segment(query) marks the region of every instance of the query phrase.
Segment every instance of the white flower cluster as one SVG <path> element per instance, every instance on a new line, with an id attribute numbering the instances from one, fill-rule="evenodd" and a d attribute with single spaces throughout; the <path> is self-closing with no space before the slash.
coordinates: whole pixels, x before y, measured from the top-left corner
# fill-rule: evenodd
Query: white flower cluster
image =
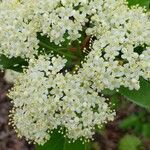
<path id="1" fill-rule="evenodd" d="M 87 34 L 96 37 L 97 40 L 91 41 L 91 47 L 92 51 L 87 55 L 85 63 L 83 63 L 82 68 L 79 72 L 84 76 L 86 73 L 86 78 L 84 78 L 85 81 L 89 80 L 93 89 L 100 91 L 106 88 L 113 90 L 122 86 L 129 87 L 130 90 L 134 89 L 138 90 L 140 87 L 139 82 L 139 78 L 142 77 L 148 80 L 150 77 L 150 22 L 148 14 L 144 12 L 143 8 L 134 7 L 130 10 L 125 4 L 123 5 L 122 1 L 115 2 L 111 0 L 107 0 L 107 3 L 104 3 L 103 7 L 97 9 L 97 13 L 91 17 L 91 21 L 92 27 L 87 29 Z M 137 47 L 143 47 L 143 51 L 139 48 L 139 51 L 136 51 L 136 47 L 138 49 Z"/>
<path id="2" fill-rule="evenodd" d="M 70 139 L 75 140 L 79 138 L 91 139 L 95 129 L 96 125 L 100 127 L 104 123 L 108 121 L 113 120 L 115 113 L 110 110 L 109 106 L 104 97 L 99 96 L 99 94 L 93 90 L 88 86 L 82 83 L 78 75 L 74 75 L 66 73 L 65 77 L 60 71 L 65 65 L 66 60 L 61 57 L 53 57 L 50 62 L 45 56 L 39 56 L 39 59 L 32 59 L 31 58 L 29 68 L 23 72 L 25 73 L 19 75 L 18 79 L 13 89 L 9 94 L 9 97 L 13 99 L 14 107 L 12 111 L 12 121 L 16 129 L 17 133 L 21 136 L 25 136 L 28 140 L 32 140 L 40 144 L 45 143 L 49 138 L 49 132 L 61 126 L 66 128 L 66 136 Z"/>
<path id="3" fill-rule="evenodd" d="M 66 128 L 66 136 L 71 139 L 75 140 L 82 137 L 87 139 L 92 138 L 93 130 L 96 125 L 100 126 L 104 123 L 113 119 L 115 113 L 111 111 L 105 98 L 99 95 L 101 91 L 107 88 L 111 90 L 117 89 L 121 86 L 129 87 L 129 89 L 140 89 L 139 78 L 142 77 L 149 80 L 150 76 L 150 28 L 149 13 L 143 8 L 135 6 L 129 9 L 125 0 L 36 0 L 1 0 L 0 5 L 0 53 L 12 57 L 20 56 L 24 58 L 29 58 L 29 67 L 25 70 L 23 74 L 19 74 L 14 88 L 10 91 L 9 96 L 13 99 L 14 107 L 12 114 L 12 122 L 20 136 L 24 136 L 28 139 L 42 144 L 50 138 L 48 132 L 60 126 Z M 36 36 L 40 33 L 41 36 L 47 36 L 49 41 L 61 46 L 61 43 L 68 39 L 71 42 L 80 38 L 83 32 L 90 37 L 90 42 L 89 46 L 85 51 L 87 54 L 80 67 L 78 66 L 75 74 L 67 72 L 64 73 L 64 68 L 66 61 L 63 57 L 45 56 L 39 56 L 37 60 L 34 56 L 39 48 L 39 40 Z"/>
<path id="4" fill-rule="evenodd" d="M 55 44 L 59 44 L 64 41 L 66 37 L 65 38 L 66 33 L 68 34 L 67 38 L 70 40 L 74 40 L 78 39 L 81 35 L 79 31 L 81 32 L 83 27 L 88 20 L 86 17 L 86 13 L 74 8 L 76 6 L 81 3 L 85 5 L 86 1 L 78 0 L 66 1 L 68 0 L 11 0 L 4 1 L 0 2 L 0 42 L 1 40 L 0 49 L 0 54 L 4 54 L 10 57 L 15 57 L 19 56 L 24 57 L 30 57 L 37 52 L 39 41 L 37 38 L 37 33 L 40 33 L 41 35 L 45 35 L 49 38 L 51 42 L 55 42 Z"/>
<path id="5" fill-rule="evenodd" d="M 19 56 L 23 57 L 27 56 L 26 57 L 32 56 L 35 52 L 36 53 L 35 49 L 38 49 L 38 41 L 36 37 L 36 33 L 38 30 L 38 26 L 35 21 L 30 22 L 29 19 L 32 19 L 32 16 L 30 14 L 32 11 L 31 0 L 30 3 L 24 3 L 27 5 L 21 5 L 19 1 L 17 0 L 8 0 L 6 1 L 2 1 L 0 4 L 0 50 L 0 54 L 4 54 L 10 57 L 15 57 Z"/>

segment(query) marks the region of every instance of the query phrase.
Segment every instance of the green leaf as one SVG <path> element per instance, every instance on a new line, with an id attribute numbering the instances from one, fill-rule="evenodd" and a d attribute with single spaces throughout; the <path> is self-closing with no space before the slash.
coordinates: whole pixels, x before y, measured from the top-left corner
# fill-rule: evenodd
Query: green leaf
<path id="1" fill-rule="evenodd" d="M 148 0 L 128 0 L 129 4 L 129 6 L 135 5 L 138 4 L 141 6 L 146 6 L 146 8 L 149 8 L 150 6 L 150 1 Z"/>
<path id="2" fill-rule="evenodd" d="M 15 57 L 9 58 L 4 55 L 1 55 L 0 58 L 0 65 L 2 68 L 3 69 L 9 69 L 14 70 L 20 72 L 24 69 L 21 67 L 29 65 L 28 64 L 25 60 L 19 57 Z"/>
<path id="3" fill-rule="evenodd" d="M 38 145 L 36 146 L 36 150 L 62 150 L 64 146 L 65 139 L 64 139 L 63 135 L 62 135 L 55 131 L 51 136 L 51 140 L 50 140 L 45 144 L 42 146 Z"/>
<path id="4" fill-rule="evenodd" d="M 119 90 L 119 92 L 123 95 L 129 100 L 140 106 L 145 108 L 150 109 L 150 82 L 145 80 L 142 77 L 140 80 L 140 89 L 138 90 L 130 90 L 127 88 L 121 87 Z"/>
<path id="5" fill-rule="evenodd" d="M 76 54 L 78 53 L 71 52 L 70 50 L 69 50 L 71 46 L 69 45 L 70 41 L 68 40 L 66 40 L 68 39 L 64 37 L 65 39 L 65 41 L 61 43 L 61 46 L 57 45 L 53 42 L 50 42 L 49 38 L 45 37 L 47 36 L 41 36 L 39 33 L 37 36 L 40 42 L 39 43 L 39 53 L 42 53 L 42 55 L 44 51 L 44 53 L 48 53 L 48 54 L 52 52 L 53 52 L 53 54 L 64 56 L 67 57 L 65 58 L 70 60 L 75 59 L 77 59 L 78 58 Z M 43 52 L 43 48 L 45 49 Z"/>
<path id="6" fill-rule="evenodd" d="M 81 49 L 81 44 L 77 41 L 70 41 L 67 39 L 67 35 L 65 35 L 65 41 L 61 43 L 61 46 L 57 45 L 53 42 L 50 42 L 49 38 L 48 38 L 45 36 L 41 36 L 39 32 L 37 35 L 37 39 L 38 38 L 40 42 L 39 41 L 39 46 L 38 53 L 41 54 L 47 54 L 54 53 L 52 54 L 57 55 L 64 56 L 67 60 L 66 67 L 67 69 L 71 69 L 74 68 L 75 65 L 79 65 L 83 59 L 84 57 L 84 56 Z M 70 49 L 75 48 L 76 50 L 74 51 Z M 71 45 L 68 43 L 72 42 Z"/>
<path id="7" fill-rule="evenodd" d="M 139 146 L 140 147 L 142 143 L 139 138 L 135 137 L 137 136 L 130 135 L 126 135 L 120 140 L 118 150 L 129 150 L 127 149 L 134 150 L 139 150 Z"/>
<path id="8" fill-rule="evenodd" d="M 139 117 L 136 115 L 133 115 L 129 116 L 120 122 L 119 127 L 123 129 L 126 129 L 134 127 L 137 125 L 139 125 L 140 121 Z"/>
<path id="9" fill-rule="evenodd" d="M 36 146 L 36 150 L 90 150 L 90 144 L 88 143 L 83 144 L 80 140 L 77 140 L 77 141 L 73 143 L 69 143 L 67 138 L 63 138 L 65 137 L 61 134 L 57 132 L 57 129 L 51 136 L 50 140 L 47 143 L 42 146 L 38 145 Z"/>
<path id="10" fill-rule="evenodd" d="M 89 145 L 87 143 L 83 144 L 82 143 L 82 142 L 78 140 L 74 143 L 68 143 L 67 139 L 64 146 L 64 149 L 62 150 L 89 150 Z"/>

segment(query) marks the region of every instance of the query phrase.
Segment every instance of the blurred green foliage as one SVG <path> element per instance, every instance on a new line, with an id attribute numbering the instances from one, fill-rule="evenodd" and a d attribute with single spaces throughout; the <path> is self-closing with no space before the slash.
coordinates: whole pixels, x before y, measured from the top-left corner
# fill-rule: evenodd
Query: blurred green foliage
<path id="1" fill-rule="evenodd" d="M 139 136 L 143 136 L 143 138 L 150 138 L 150 119 L 148 113 L 149 112 L 144 111 L 140 111 L 137 113 L 135 113 L 127 117 L 122 120 L 121 121 L 119 125 L 120 128 L 124 130 L 132 130 L 132 134 L 133 133 Z"/>
<path id="2" fill-rule="evenodd" d="M 125 135 L 120 141 L 119 143 L 118 150 L 141 150 L 140 146 L 143 144 L 141 143 L 140 139 L 133 135 Z"/>

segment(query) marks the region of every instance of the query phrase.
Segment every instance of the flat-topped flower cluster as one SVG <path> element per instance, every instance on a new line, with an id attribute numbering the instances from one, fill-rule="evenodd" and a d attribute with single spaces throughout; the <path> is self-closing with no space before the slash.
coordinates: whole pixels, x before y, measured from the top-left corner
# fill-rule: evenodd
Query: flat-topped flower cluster
<path id="1" fill-rule="evenodd" d="M 110 109 L 108 100 L 100 95 L 101 91 L 105 89 L 115 90 L 120 88 L 120 86 L 128 87 L 130 90 L 135 89 L 140 89 L 139 78 L 142 77 L 149 81 L 150 75 L 150 26 L 149 13 L 143 8 L 136 6 L 129 8 L 125 0 L 35 0 L 5 0 L 0 3 L 0 53 L 10 57 L 17 57 L 28 58 L 29 62 L 28 68 L 18 75 L 16 81 L 14 88 L 11 89 L 9 96 L 12 100 L 14 107 L 12 111 L 12 122 L 19 136 L 24 136 L 28 139 L 40 144 L 45 143 L 50 137 L 49 132 L 61 126 L 66 129 L 65 133 L 68 138 L 74 140 L 79 138 L 92 139 L 96 125 L 100 127 L 106 122 L 113 120 L 115 113 Z M 84 33 L 90 38 L 89 45 L 83 51 L 87 53 L 80 66 L 76 66 L 75 73 L 64 71 L 65 65 L 67 61 L 64 57 L 60 56 L 48 55 L 38 56 L 38 52 L 40 40 L 37 35 L 45 36 L 56 45 L 60 46 L 65 40 L 69 40 L 70 45 L 75 39 L 80 43 L 80 39 Z"/>
<path id="2" fill-rule="evenodd" d="M 113 120 L 115 112 L 111 111 L 107 102 L 106 101 L 108 100 L 103 97 L 99 96 L 99 93 L 90 88 L 88 85 L 82 83 L 82 80 L 80 80 L 80 76 L 67 73 L 66 72 L 65 77 L 60 71 L 65 65 L 66 60 L 61 57 L 52 57 L 51 61 L 47 60 L 47 57 L 43 56 L 39 56 L 39 59 L 31 59 L 29 67 L 24 73 L 19 76 L 13 89 L 8 95 L 13 99 L 14 107 L 12 111 L 13 117 L 13 125 L 17 127 L 17 131 L 19 136 L 25 136 L 28 140 L 32 140 L 38 143 L 43 143 L 50 138 L 49 131 L 56 129 L 60 126 L 66 128 L 66 136 L 73 140 L 83 137 L 86 139 L 91 139 L 94 132 L 95 125 L 101 127 L 102 123 L 104 123 L 108 120 Z"/>

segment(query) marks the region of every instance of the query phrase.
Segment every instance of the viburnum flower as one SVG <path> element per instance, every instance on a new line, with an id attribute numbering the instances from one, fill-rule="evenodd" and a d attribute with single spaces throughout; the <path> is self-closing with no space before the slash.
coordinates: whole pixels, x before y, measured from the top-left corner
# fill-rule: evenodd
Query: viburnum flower
<path id="1" fill-rule="evenodd" d="M 11 121 L 19 136 L 24 136 L 28 139 L 40 144 L 45 143 L 50 137 L 50 132 L 59 127 L 65 128 L 65 134 L 69 139 L 76 140 L 79 138 L 92 139 L 96 125 L 100 127 L 108 121 L 113 120 L 115 113 L 110 109 L 108 100 L 101 95 L 103 89 L 116 90 L 122 86 L 127 87 L 131 90 L 140 88 L 139 80 L 141 76 L 148 81 L 150 77 L 150 27 L 149 12 L 146 12 L 146 9 L 136 6 L 129 8 L 126 0 L 34 0 L 2 0 L 0 3 L 0 54 L 3 54 L 10 58 L 15 57 L 20 57 L 28 60 L 29 66 L 24 69 L 24 72 L 18 75 L 14 87 L 10 91 L 9 96 L 12 100 L 14 107 L 12 111 Z M 73 56 L 68 53 L 68 49 L 74 51 L 74 57 L 78 59 L 73 62 L 70 68 L 67 66 Z M 68 54 L 71 58 L 67 59 Z"/>
<path id="2" fill-rule="evenodd" d="M 73 75 L 67 72 L 65 76 L 59 71 L 65 66 L 66 60 L 61 57 L 53 57 L 51 61 L 48 60 L 48 57 L 43 56 L 39 56 L 39 58 L 30 60 L 28 69 L 25 69 L 23 75 L 22 73 L 18 76 L 14 87 L 9 94 L 9 97 L 13 99 L 14 107 L 12 111 L 12 123 L 16 129 L 19 136 L 25 136 L 26 139 L 34 141 L 40 144 L 45 143 L 49 138 L 49 131 L 52 131 L 60 126 L 66 128 L 66 135 L 69 139 L 76 140 L 83 137 L 86 139 L 92 139 L 92 135 L 94 134 L 94 130 L 96 126 L 101 127 L 104 122 L 113 120 L 115 113 L 110 109 L 106 98 L 99 96 L 99 94 L 89 87 L 83 84 L 78 75 Z"/>

